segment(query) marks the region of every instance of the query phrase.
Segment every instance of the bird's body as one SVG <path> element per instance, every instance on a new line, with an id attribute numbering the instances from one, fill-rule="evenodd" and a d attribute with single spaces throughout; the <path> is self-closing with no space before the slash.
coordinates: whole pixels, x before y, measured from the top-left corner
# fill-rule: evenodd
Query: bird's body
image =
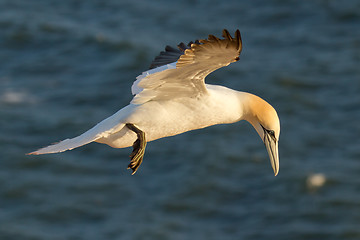
<path id="1" fill-rule="evenodd" d="M 155 101 L 151 101 L 141 105 L 137 105 L 131 104 L 125 107 L 111 117 L 111 121 L 116 121 L 124 123 L 130 122 L 146 133 L 147 141 L 150 141 L 169 136 L 175 135 L 192 130 L 207 127 L 213 125 L 227 123 L 232 123 L 240 120 L 239 117 L 242 116 L 242 108 L 235 91 L 221 86 L 207 85 L 210 94 L 196 98 L 180 98 L 172 100 Z M 122 128 L 119 132 L 96 140 L 97 142 L 104 143 L 116 148 L 130 147 L 136 139 L 136 134 L 127 128 Z M 248 94 L 244 93 L 244 97 Z"/>
<path id="2" fill-rule="evenodd" d="M 225 29 L 223 33 L 224 39 L 220 39 L 210 35 L 208 40 L 202 40 L 188 45 L 180 44 L 178 50 L 169 47 L 156 58 L 152 65 L 153 69 L 145 72 L 139 76 L 132 86 L 134 97 L 131 103 L 78 137 L 67 139 L 29 154 L 41 154 L 61 152 L 68 150 L 93 142 L 103 143 L 115 148 L 134 147 L 134 151 L 130 156 L 132 160 L 129 166 L 135 173 L 142 161 L 146 144 L 150 141 L 213 125 L 237 122 L 241 120 L 246 120 L 252 124 L 266 145 L 276 175 L 278 171 L 278 163 L 277 142 L 280 130 L 279 121 L 276 112 L 267 102 L 252 94 L 233 90 L 222 86 L 205 84 L 204 79 L 209 73 L 232 62 L 237 61 L 241 50 L 241 41 L 239 30 L 233 39 Z"/>

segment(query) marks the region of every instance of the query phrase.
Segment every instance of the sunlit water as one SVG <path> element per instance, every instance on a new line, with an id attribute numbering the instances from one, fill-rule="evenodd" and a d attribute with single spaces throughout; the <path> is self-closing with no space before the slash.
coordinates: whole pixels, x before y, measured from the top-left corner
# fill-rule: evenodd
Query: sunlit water
<path id="1" fill-rule="evenodd" d="M 0 239 L 211 239 L 360 239 L 360 123 L 360 1 L 194 1 L 84 1 L 10 1 L 2 0 L 0 7 Z M 113 149 L 104 145 L 94 143 L 66 153 L 40 156 L 24 156 L 29 152 L 53 142 L 78 135 L 127 104 L 131 99 L 130 87 L 136 76 L 147 69 L 151 61 L 166 46 L 206 37 L 210 34 L 220 35 L 223 28 L 228 28 L 232 33 L 239 27 L 243 40 L 243 50 L 240 61 L 211 75 L 207 82 L 224 85 L 239 90 L 251 92 L 269 101 L 278 111 L 282 127 L 280 141 L 280 174 L 274 178 L 265 148 L 251 126 L 247 122 L 212 127 L 149 143 L 142 166 L 134 176 L 126 169 L 131 149 Z"/>

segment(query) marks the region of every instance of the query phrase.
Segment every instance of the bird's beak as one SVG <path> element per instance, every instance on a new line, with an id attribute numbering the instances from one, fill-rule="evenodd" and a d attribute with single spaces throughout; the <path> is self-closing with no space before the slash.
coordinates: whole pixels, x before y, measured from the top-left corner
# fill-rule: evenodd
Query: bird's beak
<path id="1" fill-rule="evenodd" d="M 279 164 L 278 145 L 278 141 L 268 133 L 265 131 L 264 141 L 267 151 L 269 155 L 271 164 L 274 171 L 275 176 L 278 174 L 279 170 Z"/>

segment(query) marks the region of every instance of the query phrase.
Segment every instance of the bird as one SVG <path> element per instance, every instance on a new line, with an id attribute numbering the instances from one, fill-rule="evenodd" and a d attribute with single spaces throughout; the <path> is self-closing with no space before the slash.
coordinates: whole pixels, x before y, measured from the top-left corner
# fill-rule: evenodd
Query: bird
<path id="1" fill-rule="evenodd" d="M 242 41 L 240 31 L 236 30 L 233 38 L 227 29 L 223 29 L 222 39 L 210 34 L 207 39 L 196 40 L 185 45 L 182 41 L 176 48 L 168 46 L 152 62 L 149 69 L 137 77 L 131 88 L 133 97 L 129 104 L 79 136 L 61 141 L 27 154 L 33 155 L 57 153 L 76 148 L 92 142 L 106 144 L 114 148 L 120 148 L 133 147 L 128 168 L 132 170 L 132 174 L 136 173 L 143 160 L 147 142 L 218 124 L 229 124 L 244 120 L 252 125 L 260 137 L 266 147 L 275 176 L 279 173 L 279 161 L 278 144 L 280 132 L 280 122 L 277 112 L 268 102 L 253 94 L 235 90 L 220 85 L 206 84 L 205 77 L 216 70 L 238 61 L 242 48 Z"/>

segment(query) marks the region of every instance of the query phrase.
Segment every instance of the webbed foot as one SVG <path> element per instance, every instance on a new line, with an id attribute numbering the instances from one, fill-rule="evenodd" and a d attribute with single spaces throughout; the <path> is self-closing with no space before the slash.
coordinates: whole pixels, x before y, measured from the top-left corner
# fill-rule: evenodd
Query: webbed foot
<path id="1" fill-rule="evenodd" d="M 132 169 L 132 175 L 135 174 L 137 170 L 141 164 L 143 160 L 144 155 L 147 142 L 146 143 L 145 133 L 139 129 L 134 125 L 130 123 L 126 123 L 126 127 L 131 130 L 137 134 L 137 139 L 133 144 L 133 150 L 131 154 L 130 153 L 130 158 L 131 160 L 129 166 L 128 164 L 128 169 Z"/>

